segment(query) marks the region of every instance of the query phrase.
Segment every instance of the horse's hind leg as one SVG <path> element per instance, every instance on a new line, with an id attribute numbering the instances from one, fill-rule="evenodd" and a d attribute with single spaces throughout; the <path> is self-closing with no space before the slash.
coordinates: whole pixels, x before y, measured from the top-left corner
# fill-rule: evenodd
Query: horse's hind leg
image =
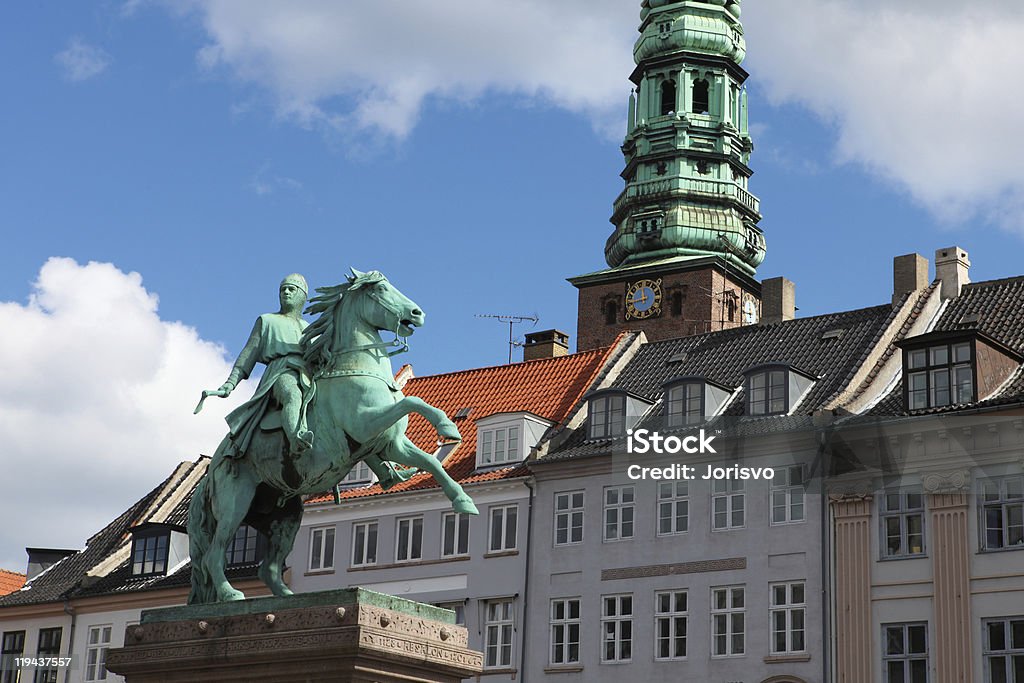
<path id="1" fill-rule="evenodd" d="M 286 500 L 284 504 L 270 513 L 271 518 L 266 527 L 268 542 L 267 554 L 260 566 L 259 576 L 275 595 L 280 596 L 292 595 L 293 591 L 283 581 L 284 561 L 291 551 L 300 526 L 303 511 L 302 498 L 295 496 Z"/>
<path id="2" fill-rule="evenodd" d="M 215 527 L 208 552 L 203 559 L 204 564 L 217 595 L 217 601 L 230 601 L 244 599 L 244 594 L 231 586 L 224 572 L 227 548 L 248 511 L 256 490 L 256 482 L 251 469 L 244 463 L 240 462 L 236 467 L 218 469 L 214 488 L 210 494 Z"/>
<path id="3" fill-rule="evenodd" d="M 395 442 L 391 446 L 384 457 L 388 460 L 401 464 L 415 467 L 431 473 L 451 502 L 454 512 L 477 515 L 478 511 L 471 498 L 467 495 L 459 484 L 450 477 L 441 464 L 434 456 L 423 451 L 414 445 L 404 434 Z"/>

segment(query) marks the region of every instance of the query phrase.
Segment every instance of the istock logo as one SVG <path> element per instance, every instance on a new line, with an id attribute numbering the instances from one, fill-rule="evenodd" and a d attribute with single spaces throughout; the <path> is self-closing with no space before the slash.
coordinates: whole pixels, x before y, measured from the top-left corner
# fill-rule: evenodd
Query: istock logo
<path id="1" fill-rule="evenodd" d="M 676 436 L 663 437 L 659 432 L 645 429 L 634 430 L 630 429 L 627 432 L 627 452 L 631 454 L 644 454 L 648 453 L 663 454 L 676 454 L 681 453 L 694 454 L 717 453 L 712 444 L 716 436 L 707 436 L 704 429 L 701 429 L 698 435 L 692 435 L 681 438 Z"/>

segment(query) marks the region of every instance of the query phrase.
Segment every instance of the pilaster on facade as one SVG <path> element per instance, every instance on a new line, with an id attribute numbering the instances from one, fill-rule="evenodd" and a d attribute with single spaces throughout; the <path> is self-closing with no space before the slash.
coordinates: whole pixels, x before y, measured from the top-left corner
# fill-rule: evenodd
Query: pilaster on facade
<path id="1" fill-rule="evenodd" d="M 833 523 L 833 536 L 835 564 L 834 587 L 834 614 L 836 633 L 840 635 L 836 644 L 836 683 L 861 683 L 872 680 L 872 631 L 873 625 L 871 604 L 871 527 L 873 495 L 865 493 L 830 493 L 829 500 Z"/>

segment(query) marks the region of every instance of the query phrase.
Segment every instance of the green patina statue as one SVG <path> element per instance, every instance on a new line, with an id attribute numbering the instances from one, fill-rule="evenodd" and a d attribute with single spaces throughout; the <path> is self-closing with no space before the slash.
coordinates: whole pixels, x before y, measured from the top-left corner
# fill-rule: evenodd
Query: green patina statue
<path id="1" fill-rule="evenodd" d="M 260 316 L 227 381 L 219 389 L 204 391 L 197 412 L 207 396 L 227 396 L 260 362 L 267 367 L 253 398 L 227 416 L 229 432 L 218 448 L 191 501 L 189 527 L 192 582 L 189 605 L 241 599 L 245 596 L 231 586 L 225 575 L 226 549 L 243 521 L 265 534 L 269 547 L 258 574 L 277 596 L 291 595 L 282 578 L 284 563 L 300 527 L 304 497 L 331 490 L 359 461 L 365 461 L 386 489 L 421 470 L 432 473 L 458 513 L 478 514 L 472 500 L 446 472 L 436 457 L 417 448 L 405 435 L 409 413 L 419 413 L 433 425 L 442 441 L 461 441 L 459 431 L 444 412 L 415 397 L 405 397 L 395 384 L 390 357 L 407 349 L 407 339 L 424 320 L 424 313 L 378 272 L 353 272 L 345 284 L 320 289 L 306 312 L 320 315 L 311 326 L 300 317 L 309 291 L 302 275 L 291 274 L 280 283 L 280 312 Z M 381 339 L 381 331 L 394 332 L 396 339 L 388 344 Z M 396 471 L 391 462 L 411 468 Z"/>

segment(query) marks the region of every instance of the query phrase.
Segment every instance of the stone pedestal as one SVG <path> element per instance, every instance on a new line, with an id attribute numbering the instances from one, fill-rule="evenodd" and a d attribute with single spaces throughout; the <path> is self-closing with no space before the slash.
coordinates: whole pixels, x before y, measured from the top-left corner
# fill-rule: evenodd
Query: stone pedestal
<path id="1" fill-rule="evenodd" d="M 236 602 L 143 611 L 141 624 L 127 628 L 124 647 L 108 652 L 107 669 L 126 678 L 127 683 L 282 682 L 453 683 L 481 673 L 483 655 L 467 648 L 467 629 L 454 625 L 454 612 L 361 589 L 351 589 L 290 596 L 286 598 L 259 598 Z"/>

